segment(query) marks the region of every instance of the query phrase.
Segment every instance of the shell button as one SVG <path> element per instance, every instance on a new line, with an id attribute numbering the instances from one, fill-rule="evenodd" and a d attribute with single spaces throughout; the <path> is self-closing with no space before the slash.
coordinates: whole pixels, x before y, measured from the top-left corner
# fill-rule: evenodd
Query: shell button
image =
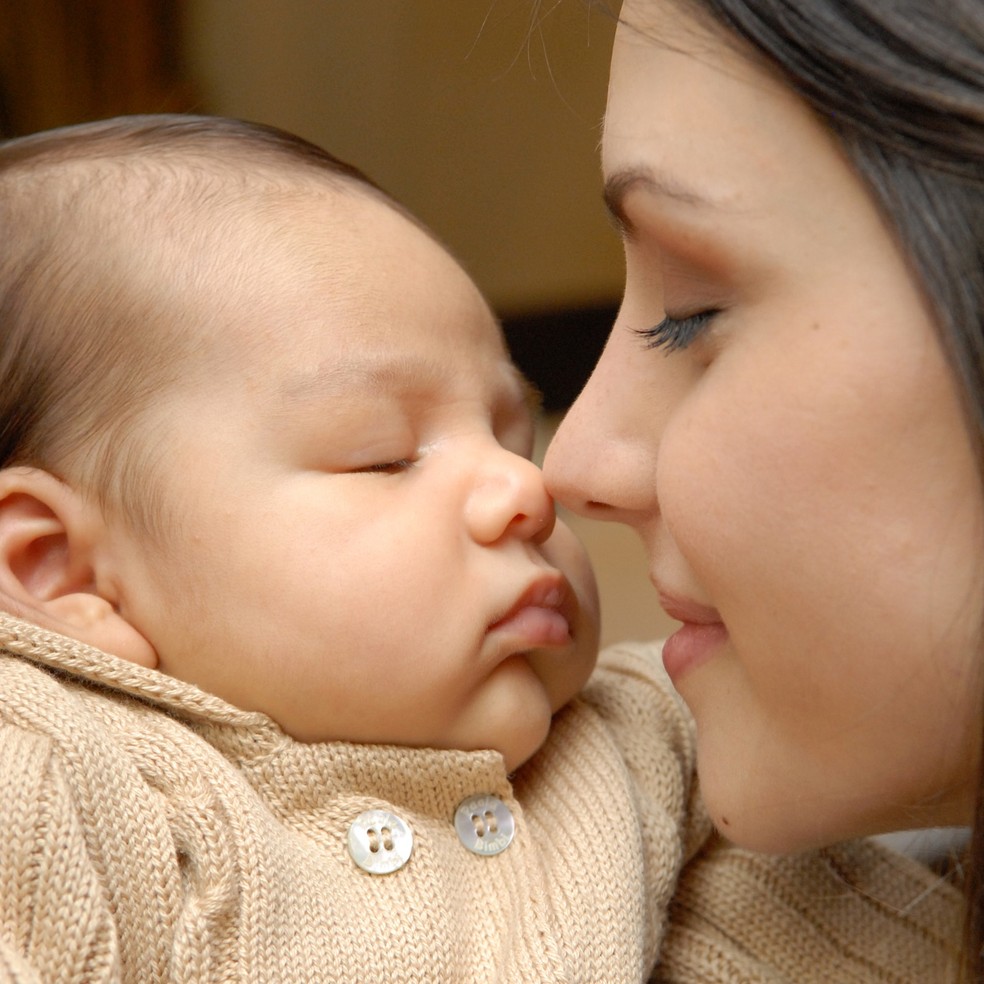
<path id="1" fill-rule="evenodd" d="M 515 831 L 514 818 L 508 806 L 498 797 L 487 794 L 468 797 L 459 804 L 456 810 L 454 823 L 457 834 L 462 844 L 473 853 L 489 856 L 499 854 L 509 846 L 513 839 Z"/>
<path id="2" fill-rule="evenodd" d="M 413 832 L 409 825 L 393 813 L 383 810 L 369 810 L 360 814 L 349 827 L 347 839 L 349 853 L 357 866 L 367 872 L 377 875 L 389 874 L 402 868 L 409 859 L 413 849 Z"/>

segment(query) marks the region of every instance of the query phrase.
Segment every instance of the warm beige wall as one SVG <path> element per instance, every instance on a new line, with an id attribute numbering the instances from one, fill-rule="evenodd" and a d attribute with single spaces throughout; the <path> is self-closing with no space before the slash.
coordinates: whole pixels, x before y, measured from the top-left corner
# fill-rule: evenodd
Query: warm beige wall
<path id="1" fill-rule="evenodd" d="M 534 0 L 185 0 L 189 66 L 208 111 L 256 119 L 289 128 L 361 166 L 429 223 L 463 260 L 499 311 L 507 314 L 616 300 L 621 291 L 621 254 L 600 205 L 597 148 L 613 22 L 602 14 L 589 14 L 585 0 L 541 0 L 546 13 L 529 34 Z"/>

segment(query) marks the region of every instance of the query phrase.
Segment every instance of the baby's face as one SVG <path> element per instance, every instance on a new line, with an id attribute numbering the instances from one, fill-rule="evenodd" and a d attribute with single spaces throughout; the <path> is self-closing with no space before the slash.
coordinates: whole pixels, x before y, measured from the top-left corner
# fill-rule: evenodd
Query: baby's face
<path id="1" fill-rule="evenodd" d="M 252 217 L 237 236 L 238 266 L 230 262 L 197 289 L 205 346 L 202 369 L 156 411 L 158 430 L 166 423 L 167 496 L 177 524 L 163 549 L 122 527 L 111 532 L 123 564 L 121 613 L 154 645 L 161 669 L 245 708 L 264 711 L 300 741 L 342 740 L 501 751 L 511 770 L 543 742 L 551 715 L 583 685 L 595 662 L 598 617 L 594 583 L 584 552 L 555 514 L 538 470 L 529 460 L 533 435 L 527 388 L 507 356 L 494 320 L 475 287 L 446 252 L 399 214 L 361 193 L 324 193 L 273 219 Z"/>

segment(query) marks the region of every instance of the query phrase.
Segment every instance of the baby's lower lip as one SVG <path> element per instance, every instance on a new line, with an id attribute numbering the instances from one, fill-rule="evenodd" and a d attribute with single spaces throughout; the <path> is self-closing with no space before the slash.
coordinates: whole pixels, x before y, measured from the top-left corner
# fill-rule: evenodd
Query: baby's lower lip
<path id="1" fill-rule="evenodd" d="M 557 609 L 535 606 L 526 606 L 490 627 L 490 632 L 513 639 L 525 648 L 567 645 L 571 640 L 570 626 L 566 618 Z"/>
<path id="2" fill-rule="evenodd" d="M 674 686 L 682 676 L 710 660 L 719 650 L 728 637 L 727 628 L 721 622 L 707 623 L 685 623 L 665 641 L 662 652 L 663 665 Z"/>

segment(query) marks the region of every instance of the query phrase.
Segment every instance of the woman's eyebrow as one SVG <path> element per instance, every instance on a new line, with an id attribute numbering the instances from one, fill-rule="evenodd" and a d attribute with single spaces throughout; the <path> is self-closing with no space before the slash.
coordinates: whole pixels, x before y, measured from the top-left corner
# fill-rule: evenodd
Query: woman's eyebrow
<path id="1" fill-rule="evenodd" d="M 718 203 L 666 175 L 660 174 L 647 167 L 635 166 L 615 171 L 606 178 L 603 193 L 603 200 L 607 210 L 622 238 L 631 238 L 635 230 L 625 208 L 625 201 L 630 193 L 640 190 L 649 195 L 666 198 L 691 206 L 713 208 L 721 207 Z"/>

